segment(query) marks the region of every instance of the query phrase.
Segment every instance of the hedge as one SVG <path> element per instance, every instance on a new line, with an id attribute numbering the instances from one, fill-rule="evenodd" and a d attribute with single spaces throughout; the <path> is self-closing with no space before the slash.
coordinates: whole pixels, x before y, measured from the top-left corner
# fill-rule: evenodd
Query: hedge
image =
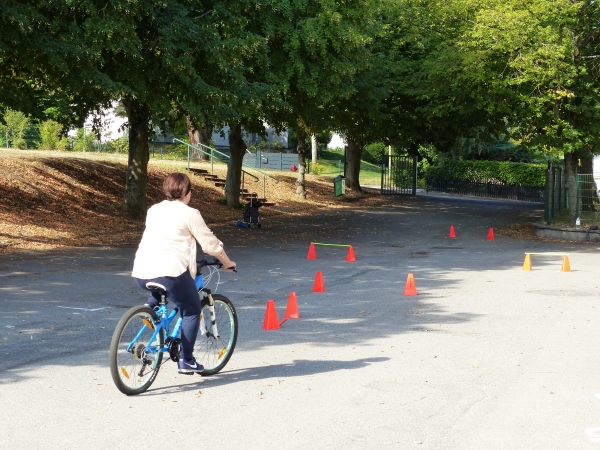
<path id="1" fill-rule="evenodd" d="M 441 167 L 436 167 L 432 166 L 425 169 L 425 176 L 428 178 L 440 178 L 471 182 L 514 185 L 521 186 L 545 187 L 547 165 L 526 163 L 510 162 L 465 160 L 446 160 Z"/>

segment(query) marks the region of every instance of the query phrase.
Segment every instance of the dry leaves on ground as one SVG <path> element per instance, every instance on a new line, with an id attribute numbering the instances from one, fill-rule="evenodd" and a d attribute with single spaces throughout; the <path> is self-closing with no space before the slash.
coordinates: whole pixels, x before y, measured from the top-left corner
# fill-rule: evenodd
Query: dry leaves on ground
<path id="1" fill-rule="evenodd" d="M 143 222 L 130 219 L 121 209 L 127 161 L 127 156 L 107 154 L 0 150 L 0 253 L 12 253 L 21 251 L 86 246 L 113 246 L 137 244 L 143 231 Z M 333 197 L 333 182 L 329 179 L 307 175 L 308 200 L 300 200 L 295 193 L 296 174 L 274 171 L 269 173 L 279 181 L 267 177 L 265 191 L 269 201 L 275 202 L 277 206 L 261 208 L 261 217 L 275 217 L 285 215 L 309 215 L 325 208 L 333 209 L 382 204 L 382 198 L 377 195 L 348 193 L 343 197 Z M 217 202 L 217 198 L 224 197 L 223 189 L 201 176 L 191 176 L 195 188 L 190 205 L 200 210 L 209 226 L 232 224 L 243 217 L 243 210 L 231 209 Z M 162 181 L 167 174 L 176 171 L 185 171 L 186 163 L 152 159 L 148 165 L 148 206 L 163 200 Z M 244 188 L 263 196 L 263 179 L 260 175 L 257 181 L 245 175 Z M 226 165 L 215 165 L 214 172 L 223 179 L 226 173 Z M 211 169 L 210 163 L 194 163 L 193 167 Z"/>

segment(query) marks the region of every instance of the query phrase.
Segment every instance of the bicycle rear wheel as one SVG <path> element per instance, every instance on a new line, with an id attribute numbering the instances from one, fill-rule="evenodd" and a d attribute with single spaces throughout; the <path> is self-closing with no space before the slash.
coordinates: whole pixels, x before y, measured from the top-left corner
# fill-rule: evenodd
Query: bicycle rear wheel
<path id="1" fill-rule="evenodd" d="M 197 361 L 204 366 L 204 371 L 200 374 L 203 376 L 209 376 L 217 373 L 225 367 L 232 355 L 237 341 L 238 327 L 237 315 L 234 307 L 231 301 L 222 295 L 216 294 L 212 294 L 215 310 L 215 318 L 219 334 L 219 337 L 213 335 L 211 320 L 208 308 L 208 299 L 202 300 L 202 305 L 201 320 L 204 320 L 207 332 L 205 335 L 198 334 L 194 350 L 194 355 Z"/>
<path id="2" fill-rule="evenodd" d="M 160 351 L 148 352 L 148 348 L 158 349 L 164 345 L 164 329 L 160 328 L 159 332 L 154 340 L 150 343 L 158 318 L 155 311 L 145 306 L 141 305 L 130 309 L 119 321 L 113 334 L 110 347 L 109 364 L 113 380 L 117 388 L 126 395 L 140 394 L 148 389 L 157 376 L 163 356 Z"/>

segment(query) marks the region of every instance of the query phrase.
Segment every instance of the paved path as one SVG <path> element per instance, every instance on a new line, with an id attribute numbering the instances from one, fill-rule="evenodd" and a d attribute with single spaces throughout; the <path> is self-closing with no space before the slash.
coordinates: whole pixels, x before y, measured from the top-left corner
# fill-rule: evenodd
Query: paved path
<path id="1" fill-rule="evenodd" d="M 488 229 L 540 214 L 538 205 L 421 197 L 395 200 L 389 206 L 343 213 L 327 211 L 314 218 L 284 218 L 264 224 L 263 230 L 217 229 L 241 271 L 223 275 L 219 291 L 234 299 L 241 323 L 238 345 L 226 370 L 211 378 L 178 376 L 174 363 L 166 363 L 148 393 L 128 398 L 114 388 L 107 365 L 109 343 L 114 326 L 125 310 L 145 298 L 129 276 L 135 248 L 79 250 L 0 260 L 0 413 L 3 418 L 2 446 L 8 448 L 164 448 L 172 445 L 232 449 L 375 449 L 579 449 L 600 447 L 600 352 L 598 326 L 600 319 L 600 253 L 597 246 L 520 241 L 497 235 L 493 242 L 486 239 Z M 291 290 L 297 292 L 301 319 L 287 321 L 279 331 L 261 330 L 266 300 L 275 299 L 281 316 Z M 309 241 L 352 243 L 358 262 L 346 263 L 344 248 L 317 247 L 317 261 L 306 260 Z M 533 256 L 534 272 L 521 270 L 525 252 L 557 252 L 552 256 Z M 402 296 L 408 272 L 415 274 L 418 297 Z M 326 293 L 311 293 L 316 270 L 323 270 Z M 573 272 L 561 273 L 562 253 L 568 253 Z M 456 226 L 457 239 L 447 238 L 450 224 Z"/>

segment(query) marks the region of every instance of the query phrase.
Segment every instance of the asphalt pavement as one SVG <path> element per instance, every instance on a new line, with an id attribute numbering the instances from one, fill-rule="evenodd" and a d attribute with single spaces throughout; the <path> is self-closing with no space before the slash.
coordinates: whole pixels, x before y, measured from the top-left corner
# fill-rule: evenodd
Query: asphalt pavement
<path id="1" fill-rule="evenodd" d="M 365 449 L 579 449 L 600 447 L 600 257 L 599 246 L 512 239 L 495 233 L 495 240 L 487 240 L 488 230 L 541 215 L 541 204 L 487 201 L 421 195 L 415 198 L 391 198 L 388 206 L 325 211 L 313 217 L 287 216 L 263 222 L 263 229 L 215 228 L 240 272 L 222 274 L 217 291 L 232 299 L 238 312 L 240 330 L 233 358 L 220 374 L 207 378 L 177 375 L 175 362 L 165 363 L 152 387 L 143 395 L 126 397 L 113 384 L 108 366 L 108 347 L 116 323 L 127 309 L 144 301 L 146 295 L 129 277 L 136 247 L 75 249 L 0 257 L 0 413 L 3 418 L 1 447 L 27 449 L 200 447 L 230 449 Z M 301 319 L 286 321 L 278 331 L 262 330 L 266 301 L 273 298 L 282 317 L 290 291 L 296 291 Z M 346 248 L 316 246 L 317 260 L 306 260 L 310 241 L 353 245 L 357 262 L 346 262 Z M 418 296 L 403 296 L 408 273 L 414 274 Z M 311 292 L 317 270 L 323 272 L 325 293 Z M 532 252 L 533 271 L 522 271 L 525 252 Z M 564 255 L 568 255 L 572 272 L 561 272 Z M 455 227 L 457 239 L 448 238 L 450 224 Z"/>

